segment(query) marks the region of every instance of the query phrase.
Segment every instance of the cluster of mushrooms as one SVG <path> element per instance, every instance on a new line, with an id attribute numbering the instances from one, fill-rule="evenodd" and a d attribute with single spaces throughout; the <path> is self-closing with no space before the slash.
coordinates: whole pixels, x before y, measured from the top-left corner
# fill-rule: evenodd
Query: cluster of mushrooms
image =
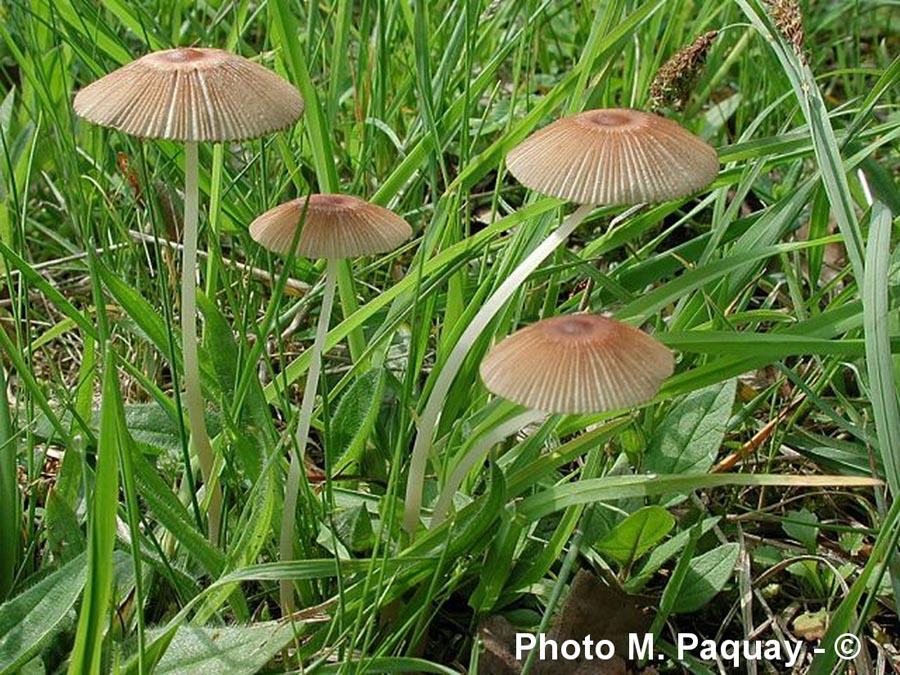
<path id="1" fill-rule="evenodd" d="M 295 88 L 279 76 L 250 60 L 218 49 L 180 48 L 148 54 L 80 90 L 74 100 L 75 113 L 89 121 L 141 137 L 182 141 L 185 145 L 185 196 L 181 318 L 185 396 L 191 443 L 204 480 L 210 539 L 217 540 L 223 500 L 205 422 L 198 361 L 195 296 L 198 228 L 198 142 L 242 141 L 290 127 L 300 118 L 305 104 Z M 509 298 L 597 205 L 639 206 L 686 196 L 708 185 L 719 173 L 716 150 L 675 123 L 653 114 L 626 109 L 590 110 L 561 119 L 536 132 L 507 155 L 507 168 L 522 184 L 538 192 L 580 204 L 578 208 L 522 262 L 483 305 L 460 337 L 436 380 L 420 418 L 407 481 L 404 527 L 412 537 L 420 524 L 423 485 L 435 429 L 446 394 L 472 345 Z M 547 319 L 528 326 L 496 345 L 481 364 L 481 376 L 488 390 L 532 410 L 514 419 L 510 434 L 548 413 L 596 413 L 636 406 L 653 398 L 675 365 L 670 351 L 644 332 L 601 315 L 577 314 Z M 248 226 L 253 239 L 275 253 L 326 259 L 324 291 L 285 488 L 280 548 L 281 560 L 293 560 L 297 498 L 323 352 L 335 292 L 338 260 L 391 251 L 413 235 L 409 223 L 391 211 L 350 195 L 313 194 L 276 206 Z M 488 450 L 482 445 L 472 448 L 453 471 L 436 503 L 430 523 L 433 527 L 446 517 L 459 484 Z M 286 580 L 281 587 L 281 607 L 288 612 L 294 607 L 292 584 Z"/>

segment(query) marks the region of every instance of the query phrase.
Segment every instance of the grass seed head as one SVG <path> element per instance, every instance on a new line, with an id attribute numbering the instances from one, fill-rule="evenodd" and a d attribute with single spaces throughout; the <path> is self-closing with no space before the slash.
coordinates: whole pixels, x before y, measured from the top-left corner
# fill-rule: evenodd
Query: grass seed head
<path id="1" fill-rule="evenodd" d="M 689 45 L 678 51 L 661 66 L 650 86 L 650 97 L 652 110 L 660 110 L 666 108 L 681 110 L 689 99 L 701 69 L 705 62 L 712 42 L 718 34 L 714 29 L 699 36 Z"/>
<path id="2" fill-rule="evenodd" d="M 804 34 L 802 13 L 797 0 L 765 0 L 765 5 L 772 20 L 783 36 L 793 47 L 804 66 L 807 61 L 803 50 Z"/>

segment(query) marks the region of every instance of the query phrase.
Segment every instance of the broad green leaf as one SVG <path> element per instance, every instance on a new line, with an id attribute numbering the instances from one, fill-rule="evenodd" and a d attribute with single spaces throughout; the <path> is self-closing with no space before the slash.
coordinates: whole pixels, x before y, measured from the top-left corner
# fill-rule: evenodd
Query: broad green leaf
<path id="1" fill-rule="evenodd" d="M 332 476 L 337 476 L 351 463 L 359 460 L 369 436 L 374 426 L 381 402 L 384 385 L 383 370 L 379 368 L 372 368 L 358 377 L 342 396 L 333 415 L 328 443 L 329 471 Z"/>
<path id="2" fill-rule="evenodd" d="M 816 515 L 804 508 L 804 509 L 789 512 L 785 514 L 785 519 L 782 523 L 782 527 L 789 536 L 799 541 L 811 554 L 817 549 L 818 519 Z"/>
<path id="3" fill-rule="evenodd" d="M 294 638 L 295 627 L 289 622 L 273 621 L 256 623 L 246 626 L 221 626 L 217 627 L 183 626 L 178 630 L 165 653 L 153 672 L 159 674 L 194 673 L 227 673 L 231 675 L 254 674 L 262 670 L 270 660 Z M 150 631 L 147 638 L 156 638 L 155 632 Z"/>
<path id="4" fill-rule="evenodd" d="M 51 489 L 48 494 L 45 507 L 45 524 L 49 546 L 56 559 L 67 562 L 84 552 L 86 544 L 84 535 L 75 512 L 56 489 Z"/>
<path id="5" fill-rule="evenodd" d="M 134 441 L 146 446 L 144 451 L 151 454 L 180 453 L 182 446 L 179 426 L 168 410 L 156 403 L 136 403 L 124 405 L 124 410 L 126 427 Z M 35 433 L 41 438 L 49 438 L 54 430 L 52 422 L 44 416 L 38 416 L 35 425 Z M 206 420 L 209 431 L 214 436 L 220 433 L 222 426 L 220 413 L 207 411 Z M 102 412 L 94 409 L 86 420 L 88 430 L 95 431 L 100 427 Z M 68 424 L 76 421 L 68 411 L 61 416 L 61 422 Z"/>
<path id="6" fill-rule="evenodd" d="M 613 559 L 621 566 L 629 566 L 665 537 L 675 525 L 675 518 L 663 507 L 653 505 L 645 507 L 629 515 L 599 541 L 594 546 L 597 550 Z"/>
<path id="7" fill-rule="evenodd" d="M 241 425 L 239 432 L 251 432 L 243 423 L 248 422 L 257 429 L 266 429 L 270 423 L 268 406 L 265 402 L 258 378 L 254 377 L 250 378 L 241 401 L 235 401 L 240 385 L 239 374 L 244 370 L 254 370 L 253 363 L 239 363 L 240 351 L 235 339 L 233 326 L 217 307 L 202 291 L 197 297 L 199 307 L 204 317 L 204 339 L 201 357 L 205 370 L 215 375 L 223 400 L 223 405 L 228 408 L 238 406 L 235 423 Z M 219 432 L 209 429 L 211 437 L 215 437 Z M 251 433 L 244 433 L 248 438 L 255 435 Z"/>
<path id="8" fill-rule="evenodd" d="M 725 544 L 692 559 L 683 583 L 680 588 L 673 607 L 673 613 L 687 613 L 699 610 L 704 606 L 722 590 L 732 575 L 740 550 L 740 545 L 736 543 Z"/>
<path id="9" fill-rule="evenodd" d="M 639 593 L 650 578 L 656 572 L 670 559 L 685 548 L 691 535 L 691 530 L 684 530 L 658 546 L 652 551 L 638 573 L 631 577 L 624 585 L 624 590 L 630 594 Z M 700 537 L 711 529 L 720 519 L 717 517 L 709 517 L 698 524 Z"/>
<path id="10" fill-rule="evenodd" d="M 360 504 L 349 508 L 338 510 L 333 517 L 336 536 L 350 551 L 357 553 L 371 549 L 375 541 L 371 518 L 367 509 L 364 505 Z"/>
<path id="11" fill-rule="evenodd" d="M 179 453 L 182 447 L 181 434 L 179 426 L 164 409 L 154 403 L 138 403 L 125 406 L 125 418 L 128 431 L 134 440 L 159 452 Z M 207 414 L 207 423 L 210 434 L 214 437 L 220 430 L 221 425 L 217 417 Z"/>
<path id="12" fill-rule="evenodd" d="M 201 356 L 207 363 L 206 367 L 209 372 L 214 373 L 218 388 L 225 398 L 226 404 L 230 404 L 236 385 L 238 350 L 234 337 L 231 326 L 215 305 L 201 292 L 197 292 L 197 304 L 204 318 L 203 347 Z"/>
<path id="13" fill-rule="evenodd" d="M 0 606 L 0 675 L 13 673 L 37 654 L 54 636 L 66 620 L 85 583 L 87 572 L 85 556 L 80 555 L 32 587 Z"/>
<path id="14" fill-rule="evenodd" d="M 729 380 L 692 393 L 670 410 L 662 424 L 656 431 L 645 456 L 644 467 L 649 473 L 674 474 L 703 472 L 711 467 L 723 440 L 735 396 L 736 380 Z"/>

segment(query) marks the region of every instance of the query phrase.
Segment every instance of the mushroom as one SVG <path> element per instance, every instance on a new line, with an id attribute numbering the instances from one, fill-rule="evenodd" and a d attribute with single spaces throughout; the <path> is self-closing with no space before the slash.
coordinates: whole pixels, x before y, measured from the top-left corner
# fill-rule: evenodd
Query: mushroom
<path id="1" fill-rule="evenodd" d="M 304 389 L 296 435 L 296 449 L 303 454 L 307 443 L 323 353 L 335 293 L 339 259 L 380 253 L 393 250 L 412 235 L 412 230 L 404 219 L 387 209 L 356 197 L 336 194 L 315 194 L 281 204 L 261 215 L 252 222 L 249 229 L 252 238 L 266 248 L 280 254 L 290 254 L 295 241 L 296 252 L 309 258 L 326 258 L 325 289 Z M 285 488 L 284 507 L 280 540 L 281 561 L 293 560 L 294 523 L 301 475 L 302 457 L 292 449 L 289 473 Z M 294 608 L 293 586 L 290 580 L 281 580 L 280 585 L 280 604 L 286 614 Z M 303 224 L 298 238 L 297 229 Z"/>
<path id="2" fill-rule="evenodd" d="M 622 409 L 648 401 L 658 393 L 661 382 L 674 371 L 672 351 L 639 329 L 613 319 L 593 314 L 576 314 L 545 319 L 520 330 L 496 345 L 480 365 L 480 372 L 486 387 L 493 393 L 532 409 L 561 414 L 586 414 Z"/>
<path id="3" fill-rule="evenodd" d="M 122 67 L 87 86 L 76 94 L 73 105 L 76 114 L 94 123 L 119 130 L 138 137 L 182 141 L 185 147 L 185 181 L 181 324 L 183 345 L 185 396 L 192 441 L 204 481 L 210 491 L 209 514 L 209 538 L 217 541 L 221 511 L 221 491 L 212 474 L 213 454 L 205 422 L 197 345 L 195 282 L 198 232 L 198 142 L 216 142 L 246 140 L 289 127 L 299 119 L 305 107 L 301 96 L 292 85 L 273 72 L 245 58 L 219 49 L 203 48 L 176 48 L 148 54 Z"/>
<path id="4" fill-rule="evenodd" d="M 650 400 L 658 393 L 661 382 L 674 371 L 674 360 L 670 350 L 642 331 L 613 319 L 590 313 L 545 319 L 520 330 L 496 345 L 480 365 L 481 376 L 489 391 L 532 410 L 503 424 L 502 435 L 492 433 L 482 442 L 473 445 L 454 469 L 439 497 L 433 513 L 432 527 L 444 520 L 454 495 L 467 474 L 494 443 L 543 417 L 545 413 L 568 414 L 598 413 L 635 406 Z"/>
<path id="5" fill-rule="evenodd" d="M 497 313 L 534 270 L 567 238 L 597 204 L 632 205 L 664 201 L 685 196 L 708 185 L 718 174 L 718 156 L 713 148 L 674 122 L 653 114 L 629 109 L 603 109 L 587 111 L 557 120 L 528 138 L 510 152 L 506 160 L 509 171 L 526 186 L 542 193 L 582 204 L 516 268 L 479 310 L 458 340 L 438 375 L 422 414 L 411 458 L 405 501 L 404 528 L 412 536 L 417 526 L 427 463 L 433 436 L 443 402 L 458 371 L 475 341 Z"/>

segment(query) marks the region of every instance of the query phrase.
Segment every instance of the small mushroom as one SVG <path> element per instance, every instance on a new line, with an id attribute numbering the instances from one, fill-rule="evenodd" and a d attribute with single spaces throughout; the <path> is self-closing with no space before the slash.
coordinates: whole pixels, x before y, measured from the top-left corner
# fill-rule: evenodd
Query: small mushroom
<path id="1" fill-rule="evenodd" d="M 658 393 L 661 382 L 674 371 L 672 351 L 639 329 L 607 317 L 590 314 L 576 314 L 545 319 L 520 330 L 497 344 L 480 365 L 481 376 L 489 391 L 529 408 L 558 414 L 577 414 L 596 413 L 625 408 L 647 402 Z"/>
<path id="2" fill-rule="evenodd" d="M 301 456 L 292 450 L 289 473 L 286 481 L 280 545 L 281 561 L 293 560 L 294 529 L 298 492 L 301 478 L 302 456 L 307 444 L 316 390 L 321 369 L 321 362 L 335 293 L 339 259 L 380 253 L 392 250 L 411 237 L 412 231 L 408 223 L 392 211 L 356 197 L 336 194 L 314 194 L 306 198 L 295 199 L 275 207 L 256 218 L 249 227 L 251 237 L 267 249 L 280 254 L 290 254 L 292 245 L 296 242 L 296 252 L 310 258 L 323 258 L 327 259 L 324 295 L 305 384 L 296 434 L 296 446 Z M 280 604 L 286 614 L 294 609 L 293 584 L 289 579 L 280 582 Z M 296 229 L 303 226 L 298 236 Z"/>
<path id="3" fill-rule="evenodd" d="M 275 73 L 241 56 L 217 49 L 205 48 L 176 48 L 148 54 L 116 70 L 79 91 L 73 100 L 76 114 L 96 124 L 116 129 L 137 137 L 183 141 L 185 146 L 185 184 L 181 322 L 183 345 L 185 397 L 192 438 L 204 481 L 211 490 L 209 508 L 209 538 L 217 541 L 222 505 L 221 489 L 212 477 L 213 455 L 205 422 L 197 345 L 195 282 L 198 232 L 198 142 L 216 142 L 246 140 L 289 127 L 298 120 L 304 109 L 303 100 L 295 88 Z"/>
<path id="4" fill-rule="evenodd" d="M 411 536 L 417 527 L 428 457 L 443 401 L 472 346 L 491 320 L 529 276 L 574 230 L 597 204 L 634 205 L 650 202 L 660 202 L 685 196 L 708 185 L 718 174 L 718 157 L 714 149 L 676 123 L 650 113 L 627 109 L 603 109 L 584 112 L 557 120 L 528 138 L 507 155 L 507 166 L 511 173 L 525 185 L 537 191 L 581 204 L 571 215 L 516 267 L 480 309 L 457 341 L 438 375 L 422 413 L 410 463 L 405 502 L 404 527 Z"/>
<path id="5" fill-rule="evenodd" d="M 716 151 L 704 141 L 673 121 L 655 114 L 627 109 L 605 109 L 589 111 L 560 119 L 535 133 L 511 151 L 506 158 L 507 169 L 524 185 L 538 192 L 581 204 L 627 205 L 662 202 L 682 197 L 704 188 L 717 177 L 719 163 Z"/>
<path id="6" fill-rule="evenodd" d="M 457 490 L 465 477 L 491 446 L 506 436 L 543 417 L 544 413 L 567 414 L 597 413 L 626 408 L 647 402 L 657 394 L 663 380 L 672 374 L 674 367 L 673 355 L 669 349 L 642 331 L 613 319 L 590 313 L 548 318 L 520 330 L 496 345 L 481 363 L 480 372 L 485 385 L 489 391 L 528 408 L 532 411 L 515 418 L 503 428 L 503 435 L 490 434 L 484 443 L 474 444 L 454 469 L 442 490 L 433 513 L 432 528 L 444 520 Z"/>
<path id="7" fill-rule="evenodd" d="M 288 256 L 306 209 L 306 214 L 295 253 L 312 259 L 324 258 L 329 261 L 381 253 L 392 250 L 411 237 L 412 233 L 410 226 L 405 220 L 390 210 L 353 196 L 334 194 L 311 194 L 308 199 L 298 198 L 276 206 L 258 217 L 251 223 L 249 230 L 252 238 L 270 251 Z"/>

